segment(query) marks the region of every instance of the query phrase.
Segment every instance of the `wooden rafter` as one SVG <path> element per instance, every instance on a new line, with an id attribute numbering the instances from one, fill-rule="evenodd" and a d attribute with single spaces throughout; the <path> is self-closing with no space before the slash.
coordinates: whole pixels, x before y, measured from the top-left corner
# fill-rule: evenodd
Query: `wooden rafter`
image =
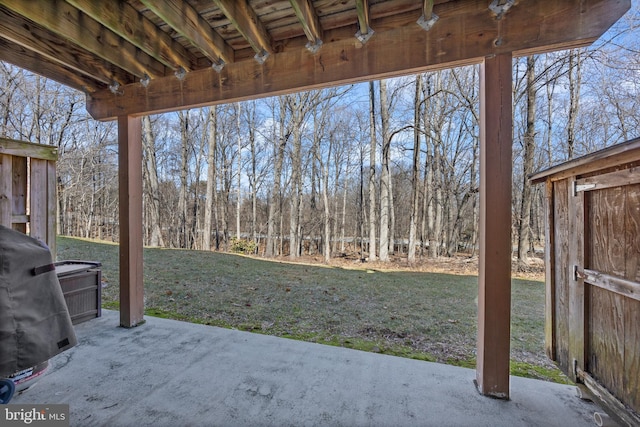
<path id="1" fill-rule="evenodd" d="M 176 69 L 180 66 L 189 71 L 193 69 L 197 59 L 180 44 L 174 40 L 166 33 L 158 29 L 152 22 L 123 0 L 99 2 L 92 0 L 68 0 L 66 1 L 87 15 L 100 22 L 108 28 L 158 61 L 171 68 Z"/>
<path id="2" fill-rule="evenodd" d="M 624 2 L 611 3 L 607 0 L 591 0 L 589 13 L 581 13 L 582 0 L 569 0 L 565 2 L 539 2 L 535 15 L 525 8 L 512 7 L 507 18 L 499 21 L 480 2 L 473 2 L 469 8 L 451 8 L 443 10 L 437 25 L 427 32 L 414 23 L 421 12 L 417 10 L 407 20 L 410 24 L 377 33 L 364 47 L 353 41 L 352 29 L 325 30 L 325 42 L 322 48 L 322 55 L 302 55 L 295 49 L 277 52 L 277 61 L 268 61 L 261 66 L 252 61 L 243 60 L 229 65 L 219 74 L 210 69 L 197 70 L 188 74 L 184 81 L 178 82 L 174 77 L 154 81 L 146 90 L 138 84 L 124 87 L 125 95 L 115 97 L 107 90 L 93 93 L 87 102 L 87 108 L 96 119 L 111 119 L 122 114 L 136 115 L 217 103 L 225 103 L 310 89 L 329 85 L 354 83 L 371 79 L 445 68 L 457 65 L 478 64 L 484 57 L 510 52 L 515 56 L 543 51 L 550 45 L 560 48 L 580 47 L 590 43 L 629 8 Z M 567 22 L 581 15 L 581 26 L 549 26 L 550 20 L 560 23 Z M 495 41 L 500 35 L 504 42 L 496 46 Z M 455 29 L 456 37 L 450 36 Z"/>
<path id="3" fill-rule="evenodd" d="M 422 14 L 416 23 L 424 29 L 428 31 L 433 27 L 439 18 L 433 11 L 434 4 L 434 0 L 423 0 Z"/>
<path id="4" fill-rule="evenodd" d="M 359 34 L 364 37 L 370 33 L 371 29 L 370 25 L 369 10 L 369 5 L 368 0 L 356 0 L 356 6 L 358 21 Z"/>
<path id="5" fill-rule="evenodd" d="M 213 0 L 223 13 L 231 22 L 234 26 L 247 41 L 258 55 L 263 55 L 264 52 L 272 55 L 273 51 L 271 37 L 260 20 L 246 0 Z"/>
<path id="6" fill-rule="evenodd" d="M 21 46 L 25 49 L 30 51 L 44 62 L 50 62 L 69 69 L 85 77 L 89 77 L 106 85 L 115 80 L 123 84 L 132 83 L 129 74 L 120 69 L 115 67 L 107 61 L 88 55 L 86 51 L 52 34 L 38 24 L 32 24 L 27 27 L 22 24 L 20 16 L 0 5 L 0 11 L 4 12 L 3 18 L 0 22 L 0 32 L 6 40 Z M 38 72 L 40 65 L 34 62 L 35 72 Z"/>
<path id="7" fill-rule="evenodd" d="M 310 0 L 289 0 L 303 29 L 308 39 L 311 46 L 317 46 L 322 41 L 323 35 L 323 31 L 316 12 Z"/>
<path id="8" fill-rule="evenodd" d="M 96 21 L 62 0 L 53 0 L 38 2 L 35 8 L 33 2 L 21 0 L 0 0 L 0 4 L 20 15 L 38 24 L 62 38 L 68 40 L 89 52 L 140 78 L 147 74 L 152 77 L 160 77 L 166 74 L 165 66 L 123 39 L 113 32 Z"/>
<path id="9" fill-rule="evenodd" d="M 214 31 L 211 27 L 197 12 L 191 5 L 182 0 L 174 0 L 169 2 L 150 0 L 141 0 L 143 4 L 162 19 L 177 32 L 187 39 L 191 44 L 202 52 L 212 63 L 217 64 L 222 60 L 226 63 L 230 63 L 234 61 L 234 54 L 232 49 L 221 36 Z"/>
<path id="10" fill-rule="evenodd" d="M 48 77 L 65 85 L 86 93 L 92 93 L 98 90 L 100 86 L 100 82 L 79 74 L 70 69 L 55 63 L 46 60 L 46 58 L 39 54 L 2 38 L 0 38 L 0 61 L 6 61 L 19 67 Z"/>
<path id="11" fill-rule="evenodd" d="M 423 9 L 422 7 L 423 13 L 423 17 L 427 20 L 431 19 L 431 18 L 433 14 L 434 0 L 423 0 Z"/>

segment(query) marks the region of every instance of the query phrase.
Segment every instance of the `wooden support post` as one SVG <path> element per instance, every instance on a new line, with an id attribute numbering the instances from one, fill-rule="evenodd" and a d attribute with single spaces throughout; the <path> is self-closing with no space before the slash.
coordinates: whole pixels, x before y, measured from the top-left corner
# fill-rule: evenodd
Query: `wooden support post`
<path id="1" fill-rule="evenodd" d="M 141 119 L 121 115 L 118 119 L 119 166 L 119 202 L 120 242 L 120 325 L 124 327 L 134 327 L 144 322 L 143 282 L 142 209 L 142 168 Z"/>
<path id="2" fill-rule="evenodd" d="M 585 312 L 586 307 L 585 280 L 576 273 L 585 269 L 585 232 L 587 232 L 585 225 L 585 191 L 576 192 L 576 178 L 572 176 L 569 180 L 568 196 L 569 230 L 568 238 L 569 248 L 569 265 L 564 267 L 570 270 L 567 275 L 568 280 L 569 316 L 569 360 L 572 370 L 567 374 L 571 380 L 578 382 L 576 368 L 586 370 L 585 342 L 587 338 L 585 333 L 587 326 Z"/>
<path id="3" fill-rule="evenodd" d="M 511 286 L 511 212 L 512 164 L 512 56 L 508 53 L 485 58 L 481 66 L 480 97 L 480 228 L 478 320 L 477 369 L 476 383 L 481 394 L 502 399 L 509 399 L 510 324 Z"/>
<path id="4" fill-rule="evenodd" d="M 555 213 L 554 184 L 549 178 L 545 183 L 546 197 L 545 239 L 546 245 L 545 258 L 545 348 L 547 356 L 552 360 L 556 360 L 556 331 L 555 327 L 556 323 L 556 272 L 555 227 Z"/>

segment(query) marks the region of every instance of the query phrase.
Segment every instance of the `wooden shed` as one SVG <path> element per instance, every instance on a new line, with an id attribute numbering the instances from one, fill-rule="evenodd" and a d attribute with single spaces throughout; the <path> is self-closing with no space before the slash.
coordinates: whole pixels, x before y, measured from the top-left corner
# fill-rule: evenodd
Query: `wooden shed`
<path id="1" fill-rule="evenodd" d="M 622 423 L 640 426 L 640 139 L 635 139 L 562 164 L 532 176 L 533 183 L 546 183 L 546 349 L 548 354 L 571 379 L 586 386 L 620 417 Z"/>
<path id="2" fill-rule="evenodd" d="M 55 257 L 56 215 L 56 163 L 58 155 L 57 147 L 14 140 L 0 137 L 0 224 L 13 229 L 30 235 L 46 243 Z"/>

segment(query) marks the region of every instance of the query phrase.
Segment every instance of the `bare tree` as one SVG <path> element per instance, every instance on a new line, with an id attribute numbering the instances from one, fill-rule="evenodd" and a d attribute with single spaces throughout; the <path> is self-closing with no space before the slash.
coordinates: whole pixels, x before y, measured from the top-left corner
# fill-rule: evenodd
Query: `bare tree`
<path id="1" fill-rule="evenodd" d="M 415 263 L 416 259 L 417 221 L 419 213 L 419 195 L 418 190 L 420 175 L 420 131 L 421 109 L 422 79 L 422 75 L 417 75 L 415 79 L 414 110 L 414 139 L 412 165 L 411 186 L 411 210 L 409 230 L 408 253 L 408 262 Z"/>
<path id="2" fill-rule="evenodd" d="M 179 125 L 181 140 L 180 151 L 181 155 L 180 170 L 180 184 L 178 206 L 178 213 L 179 217 L 178 232 L 176 238 L 176 245 L 181 248 L 190 248 L 188 235 L 187 222 L 188 188 L 189 156 L 189 111 L 178 111 Z"/>
<path id="3" fill-rule="evenodd" d="M 381 193 L 380 198 L 380 261 L 387 262 L 390 260 L 389 255 L 389 247 L 390 243 L 389 234 L 390 230 L 391 190 L 390 157 L 390 149 L 391 137 L 389 127 L 390 127 L 389 120 L 389 104 L 387 96 L 387 84 L 384 79 L 379 82 L 380 88 L 380 102 L 382 138 L 382 155 L 381 164 L 382 168 L 380 189 Z"/>
<path id="4" fill-rule="evenodd" d="M 149 116 L 142 116 L 143 135 L 142 139 L 144 158 L 144 170 L 145 190 L 144 194 L 146 202 L 146 211 L 148 215 L 147 228 L 149 231 L 149 237 L 148 244 L 151 246 L 164 246 L 164 242 L 162 234 L 160 218 L 160 193 L 157 167 L 155 143 L 155 138 L 152 129 L 151 120 Z"/>
<path id="5" fill-rule="evenodd" d="M 241 238 L 240 220 L 241 212 L 241 193 L 242 149 L 241 124 L 241 104 L 236 102 L 236 107 L 235 111 L 236 115 L 237 131 L 237 190 L 236 213 L 236 238 L 239 239 Z"/>
<path id="6" fill-rule="evenodd" d="M 579 106 L 581 85 L 581 55 L 580 50 L 570 50 L 569 55 L 569 115 L 567 127 L 567 154 L 569 159 L 574 158 L 575 146 L 575 132 L 576 122 L 579 110 Z"/>
<path id="7" fill-rule="evenodd" d="M 440 242 L 442 226 L 442 189 L 440 180 L 441 158 L 440 134 L 443 120 L 443 116 L 440 112 L 444 112 L 444 106 L 440 100 L 432 95 L 441 92 L 440 74 L 428 75 L 423 89 L 425 93 L 424 98 L 428 100 L 423 111 L 424 123 L 427 130 L 425 134 L 426 144 L 425 185 L 424 192 L 427 203 L 425 211 L 429 244 L 429 257 L 434 258 L 440 255 Z"/>
<path id="8" fill-rule="evenodd" d="M 377 140 L 376 136 L 375 103 L 375 93 L 374 82 L 369 82 L 369 96 L 370 104 L 369 111 L 370 133 L 370 144 L 369 175 L 368 179 L 369 193 L 369 261 L 377 261 L 376 240 L 376 207 L 376 162 Z"/>
<path id="9" fill-rule="evenodd" d="M 273 182 L 268 210 L 267 231 L 267 240 L 265 254 L 268 257 L 272 257 L 279 253 L 276 246 L 276 235 L 277 225 L 282 221 L 281 181 L 285 150 L 290 133 L 286 126 L 286 103 L 284 97 L 278 97 L 277 102 L 279 109 L 277 116 L 275 110 L 275 104 L 273 110 L 273 116 L 279 118 L 274 123 L 274 130 L 273 135 L 275 143 L 274 144 Z"/>
<path id="10" fill-rule="evenodd" d="M 529 175 L 533 173 L 535 150 L 535 142 L 536 96 L 537 88 L 535 87 L 536 61 L 534 56 L 528 56 L 527 61 L 526 76 L 527 82 L 526 89 L 527 97 L 526 120 L 526 128 L 523 140 L 524 149 L 523 166 L 522 194 L 519 215 L 519 224 L 517 232 L 518 236 L 518 260 L 519 268 L 525 268 L 528 264 L 528 252 L 531 233 L 530 222 L 530 214 L 532 203 L 532 193 L 531 184 L 529 180 Z"/>
<path id="11" fill-rule="evenodd" d="M 305 122 L 309 113 L 315 109 L 321 99 L 323 91 L 310 91 L 292 95 L 286 95 L 285 97 L 290 115 L 290 126 L 292 138 L 291 165 L 290 203 L 289 232 L 289 258 L 296 258 L 300 256 L 301 252 L 301 220 L 303 186 L 302 161 L 302 134 Z"/>
<path id="12" fill-rule="evenodd" d="M 215 198 L 217 178 L 216 167 L 217 137 L 217 106 L 212 106 L 208 108 L 208 122 L 207 131 L 208 148 L 207 161 L 208 165 L 207 174 L 207 180 L 205 202 L 204 225 L 202 244 L 203 250 L 211 250 L 211 244 L 212 226 L 214 209 L 217 204 Z"/>

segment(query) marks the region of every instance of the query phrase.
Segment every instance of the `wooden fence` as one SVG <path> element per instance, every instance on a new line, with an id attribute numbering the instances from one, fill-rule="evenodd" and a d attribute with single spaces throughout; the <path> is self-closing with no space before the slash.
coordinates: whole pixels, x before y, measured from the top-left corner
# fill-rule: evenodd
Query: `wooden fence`
<path id="1" fill-rule="evenodd" d="M 636 139 L 572 161 L 535 175 L 533 181 L 546 183 L 547 206 L 546 247 L 546 343 L 547 353 L 571 379 L 590 388 L 615 415 L 623 425 L 640 425 L 640 311 L 640 139 Z"/>
<path id="2" fill-rule="evenodd" d="M 56 173 L 57 147 L 0 138 L 0 224 L 22 232 L 45 242 L 49 247 L 55 259 L 56 216 Z"/>

